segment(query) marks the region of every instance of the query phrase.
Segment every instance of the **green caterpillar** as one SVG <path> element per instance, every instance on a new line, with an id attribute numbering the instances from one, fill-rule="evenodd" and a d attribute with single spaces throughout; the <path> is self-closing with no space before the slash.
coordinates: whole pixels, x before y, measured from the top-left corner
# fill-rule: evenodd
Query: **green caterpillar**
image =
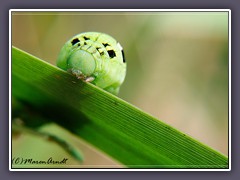
<path id="1" fill-rule="evenodd" d="M 123 49 L 119 43 L 112 37 L 106 34 L 97 32 L 85 32 L 77 35 L 73 37 L 68 41 L 64 45 L 61 50 L 57 60 L 57 66 L 64 70 L 68 71 L 74 75 L 78 78 L 91 83 L 113 94 L 118 94 L 120 87 L 123 82 L 125 78 L 126 72 L 126 64 Z"/>

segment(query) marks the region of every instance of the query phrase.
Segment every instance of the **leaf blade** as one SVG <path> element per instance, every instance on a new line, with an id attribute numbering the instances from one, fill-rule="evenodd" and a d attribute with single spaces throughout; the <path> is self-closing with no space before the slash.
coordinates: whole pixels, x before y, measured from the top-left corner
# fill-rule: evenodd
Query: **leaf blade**
<path id="1" fill-rule="evenodd" d="M 12 95 L 16 98 L 26 102 L 44 114 L 51 114 L 51 119 L 55 122 L 94 145 L 120 162 L 129 167 L 137 167 L 180 168 L 228 168 L 228 158 L 216 151 L 208 147 L 151 116 L 130 104 L 111 94 L 102 90 L 91 84 L 82 82 L 69 74 L 33 56 L 13 47 L 12 50 Z M 70 109 L 69 117 L 64 115 L 65 109 Z M 46 113 L 46 107 L 51 110 Z M 62 115 L 66 118 L 61 118 Z"/>

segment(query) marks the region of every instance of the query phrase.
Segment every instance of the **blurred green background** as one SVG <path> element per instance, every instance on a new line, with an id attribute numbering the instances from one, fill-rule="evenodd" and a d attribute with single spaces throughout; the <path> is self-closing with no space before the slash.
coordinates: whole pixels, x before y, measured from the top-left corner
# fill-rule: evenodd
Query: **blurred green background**
<path id="1" fill-rule="evenodd" d="M 87 31 L 95 31 L 107 33 L 117 39 L 124 48 L 127 64 L 127 77 L 121 88 L 119 97 L 152 115 L 226 155 L 228 154 L 228 38 L 228 12 L 222 12 L 12 12 L 12 45 L 55 65 L 58 54 L 64 43 L 73 36 L 79 33 Z M 85 156 L 85 160 L 82 166 L 56 145 L 35 137 L 24 135 L 13 140 L 13 157 L 33 158 L 40 161 L 53 156 L 57 161 L 65 157 L 69 157 L 68 167 L 122 167 L 113 160 L 83 141 L 78 139 L 54 124 L 43 127 L 43 130 L 50 131 L 67 139 L 81 149 Z"/>

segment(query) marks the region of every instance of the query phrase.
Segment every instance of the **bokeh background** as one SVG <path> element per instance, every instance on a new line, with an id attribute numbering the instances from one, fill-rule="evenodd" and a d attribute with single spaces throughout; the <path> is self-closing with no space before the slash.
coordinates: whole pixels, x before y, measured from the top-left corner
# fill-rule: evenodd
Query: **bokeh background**
<path id="1" fill-rule="evenodd" d="M 124 48 L 127 64 L 127 77 L 121 88 L 119 97 L 161 120 L 224 154 L 228 156 L 228 52 L 228 12 L 222 12 L 12 12 L 12 45 L 55 65 L 58 54 L 64 43 L 73 36 L 79 33 L 87 31 L 95 31 L 107 33 L 117 39 Z M 122 167 L 119 163 L 80 139 L 75 137 L 57 125 L 52 124 L 41 129 L 60 135 L 79 148 L 85 155 L 85 162 L 81 166 L 59 147 L 40 138 L 27 135 L 23 135 L 13 140 L 13 157 L 32 158 L 38 160 L 42 160 L 52 157 L 57 160 L 68 157 L 68 167 Z"/>

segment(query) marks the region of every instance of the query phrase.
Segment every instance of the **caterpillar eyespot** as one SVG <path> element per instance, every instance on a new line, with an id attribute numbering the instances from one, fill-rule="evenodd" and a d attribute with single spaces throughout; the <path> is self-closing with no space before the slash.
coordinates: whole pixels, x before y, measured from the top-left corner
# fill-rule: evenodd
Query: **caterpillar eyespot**
<path id="1" fill-rule="evenodd" d="M 73 37 L 65 43 L 60 52 L 57 61 L 57 66 L 64 70 L 69 72 L 78 78 L 91 83 L 113 94 L 118 94 L 120 87 L 123 82 L 125 78 L 126 72 L 126 63 L 122 46 L 112 37 L 106 34 L 97 32 L 85 32 L 77 35 Z"/>

